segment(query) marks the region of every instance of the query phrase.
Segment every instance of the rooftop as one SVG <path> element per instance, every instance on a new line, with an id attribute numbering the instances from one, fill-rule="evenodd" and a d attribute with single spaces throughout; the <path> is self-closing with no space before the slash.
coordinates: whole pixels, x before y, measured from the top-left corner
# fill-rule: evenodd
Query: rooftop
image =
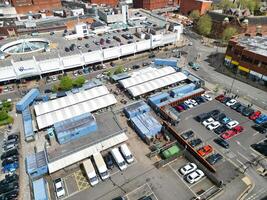
<path id="1" fill-rule="evenodd" d="M 237 39 L 238 44 L 244 47 L 249 51 L 265 56 L 267 55 L 267 36 L 253 36 L 251 37 L 242 37 Z"/>
<path id="2" fill-rule="evenodd" d="M 97 131 L 92 133 L 77 140 L 69 142 L 70 143 L 59 145 L 61 144 L 56 143 L 52 146 L 48 148 L 47 147 L 48 158 L 48 162 L 52 162 L 66 156 L 79 151 L 95 144 L 101 142 L 101 141 L 119 134 L 124 131 L 123 130 L 118 123 L 115 115 L 111 112 L 104 112 L 106 113 L 97 114 L 93 115 L 95 116 L 98 128 Z"/>

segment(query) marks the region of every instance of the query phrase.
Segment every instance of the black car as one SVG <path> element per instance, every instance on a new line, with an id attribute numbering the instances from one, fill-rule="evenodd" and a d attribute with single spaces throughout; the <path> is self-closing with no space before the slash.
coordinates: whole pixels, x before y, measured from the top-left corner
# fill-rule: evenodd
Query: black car
<path id="1" fill-rule="evenodd" d="M 113 200 L 126 200 L 124 197 L 120 196 L 118 197 L 111 199 Z"/>
<path id="2" fill-rule="evenodd" d="M 109 152 L 104 158 L 106 164 L 108 169 L 110 169 L 114 167 L 114 164 L 112 156 Z"/>
<path id="3" fill-rule="evenodd" d="M 226 117 L 227 116 L 223 113 L 218 114 L 217 116 L 213 117 L 216 121 L 220 121 Z"/>
<path id="4" fill-rule="evenodd" d="M 184 132 L 185 133 L 181 134 L 181 137 L 185 140 L 186 140 L 193 137 L 194 136 L 194 132 L 192 130 L 188 130 L 190 131 Z"/>
<path id="5" fill-rule="evenodd" d="M 257 151 L 265 156 L 267 156 L 267 145 L 263 143 L 258 143 L 260 144 L 252 144 L 251 147 Z"/>
<path id="6" fill-rule="evenodd" d="M 10 191 L 2 195 L 2 199 L 7 200 L 12 200 L 16 199 L 17 196 L 18 198 L 19 190 L 17 189 Z M 1 200 L 1 195 L 0 198 Z"/>
<path id="7" fill-rule="evenodd" d="M 242 113 L 243 111 L 246 107 L 247 106 L 241 105 L 236 109 L 237 112 Z"/>
<path id="8" fill-rule="evenodd" d="M 199 96 L 200 97 L 196 97 L 194 98 L 197 103 L 200 104 L 206 102 L 206 101 L 203 97 Z"/>
<path id="9" fill-rule="evenodd" d="M 151 200 L 153 199 L 149 196 L 144 196 L 138 199 L 139 200 Z"/>
<path id="10" fill-rule="evenodd" d="M 260 133 L 263 134 L 265 134 L 267 132 L 266 127 L 265 129 L 262 125 L 258 125 L 256 124 L 251 127 Z"/>
<path id="11" fill-rule="evenodd" d="M 214 110 L 213 110 L 207 113 L 211 116 L 209 117 L 216 117 L 220 112 L 220 110 L 216 109 Z"/>
<path id="12" fill-rule="evenodd" d="M 223 133 L 229 129 L 224 125 L 219 126 L 218 128 L 214 129 L 214 132 L 219 135 Z"/>
<path id="13" fill-rule="evenodd" d="M 218 138 L 214 139 L 214 142 L 219 145 L 227 149 L 229 148 L 229 143 L 221 138 Z"/>
<path id="14" fill-rule="evenodd" d="M 224 105 L 225 104 L 232 99 L 229 97 L 223 97 L 225 98 L 221 101 Z"/>
<path id="15" fill-rule="evenodd" d="M 267 122 L 265 122 L 260 125 L 264 128 L 267 128 Z"/>
<path id="16" fill-rule="evenodd" d="M 19 154 L 18 149 L 13 149 L 8 151 L 7 151 L 2 154 L 1 156 L 1 160 L 2 160 L 9 157 L 16 155 L 18 155 Z"/>
<path id="17" fill-rule="evenodd" d="M 133 64 L 132 69 L 139 69 L 140 67 L 140 65 L 134 65 Z"/>
<path id="18" fill-rule="evenodd" d="M 189 144 L 193 147 L 195 147 L 201 144 L 202 142 L 203 141 L 199 138 L 195 139 L 194 139 L 189 142 Z"/>
<path id="19" fill-rule="evenodd" d="M 48 93 L 52 93 L 52 90 L 50 89 L 45 89 L 45 91 L 43 92 Z"/>
<path id="20" fill-rule="evenodd" d="M 4 184 L 0 186 L 0 194 L 3 193 L 5 193 L 12 190 L 20 188 L 19 187 L 19 185 L 17 181 L 14 182 L 5 184 Z"/>
<path id="21" fill-rule="evenodd" d="M 206 160 L 212 165 L 216 164 L 216 163 L 222 159 L 224 157 L 220 154 L 218 153 L 214 153 L 216 154 L 213 154 L 207 157 Z"/>
<path id="22" fill-rule="evenodd" d="M 9 136 L 8 134 L 7 140 L 15 139 L 18 140 L 19 138 L 18 134 L 10 134 Z"/>
<path id="23" fill-rule="evenodd" d="M 238 102 L 236 103 L 235 104 L 230 106 L 230 108 L 235 109 L 233 110 L 237 110 L 242 104 Z"/>
<path id="24" fill-rule="evenodd" d="M 195 120 L 199 122 L 201 122 L 209 118 L 210 116 L 210 115 L 206 113 L 203 113 L 195 117 Z"/>
<path id="25" fill-rule="evenodd" d="M 251 116 L 255 111 L 251 108 L 247 107 L 246 108 L 242 110 L 242 115 L 246 116 L 247 117 Z"/>
<path id="26" fill-rule="evenodd" d="M 0 181 L 0 186 L 5 185 L 9 183 L 16 182 L 14 181 L 18 182 L 18 178 L 19 179 L 17 174 L 10 174 L 12 175 L 7 175 L 4 177 L 6 178 Z"/>

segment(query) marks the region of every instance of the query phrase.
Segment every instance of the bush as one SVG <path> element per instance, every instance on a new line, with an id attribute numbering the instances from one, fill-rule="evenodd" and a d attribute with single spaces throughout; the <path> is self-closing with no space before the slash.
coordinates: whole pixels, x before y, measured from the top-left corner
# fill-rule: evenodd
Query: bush
<path id="1" fill-rule="evenodd" d="M 198 32 L 202 35 L 207 36 L 210 34 L 212 27 L 212 21 L 210 17 L 211 16 L 206 15 L 204 15 L 200 17 L 197 23 L 197 28 Z"/>
<path id="2" fill-rule="evenodd" d="M 85 82 L 85 78 L 82 76 L 77 77 L 74 81 L 73 79 L 73 86 L 78 87 L 82 87 L 82 86 Z"/>
<path id="3" fill-rule="evenodd" d="M 2 121 L 0 119 L 0 126 L 6 125 L 10 124 L 14 122 L 14 119 L 10 116 L 8 116 L 8 118 Z"/>
<path id="4" fill-rule="evenodd" d="M 236 34 L 237 33 L 237 29 L 233 27 L 227 27 L 223 32 L 222 36 L 222 40 L 225 44 L 226 43 L 230 40 L 230 38 Z"/>
<path id="5" fill-rule="evenodd" d="M 73 83 L 72 79 L 68 76 L 64 76 L 60 81 L 59 88 L 60 90 L 67 91 L 71 89 L 72 89 L 73 85 Z"/>
<path id="6" fill-rule="evenodd" d="M 9 116 L 8 115 L 6 111 L 5 110 L 1 110 L 3 111 L 0 111 L 0 121 L 6 120 Z"/>
<path id="7" fill-rule="evenodd" d="M 199 10 L 194 10 L 190 13 L 189 17 L 191 20 L 196 21 L 200 18 L 200 14 Z"/>
<path id="8" fill-rule="evenodd" d="M 115 74 L 113 75 L 119 74 L 123 72 L 124 72 L 124 67 L 122 66 L 118 66 L 115 70 L 113 74 Z"/>

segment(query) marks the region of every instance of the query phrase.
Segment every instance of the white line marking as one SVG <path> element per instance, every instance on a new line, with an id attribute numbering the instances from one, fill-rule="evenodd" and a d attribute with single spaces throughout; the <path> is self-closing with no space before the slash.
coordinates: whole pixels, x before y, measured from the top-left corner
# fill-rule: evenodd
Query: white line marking
<path id="1" fill-rule="evenodd" d="M 194 183 L 189 186 L 191 188 L 197 184 L 201 182 L 207 178 L 205 175 L 204 177 L 203 177 L 198 181 Z"/>
<path id="2" fill-rule="evenodd" d="M 125 195 L 126 197 L 130 194 L 143 187 L 146 185 L 149 185 L 146 183 L 133 190 Z"/>
<path id="3" fill-rule="evenodd" d="M 257 134 L 258 136 L 258 132 L 256 132 L 253 134 L 254 138 Z"/>
<path id="4" fill-rule="evenodd" d="M 177 170 L 174 170 L 172 166 L 168 164 L 168 165 L 174 173 L 178 176 L 181 181 L 182 179 L 182 181 L 186 186 L 194 195 L 196 197 L 197 196 L 195 192 L 189 187 L 191 186 L 187 186 L 189 185 L 184 181 L 182 177 L 180 177 L 180 175 L 175 171 Z"/>
<path id="5" fill-rule="evenodd" d="M 239 155 L 249 162 L 250 162 L 250 159 L 246 157 L 246 156 L 239 152 L 237 152 Z"/>
<path id="6" fill-rule="evenodd" d="M 152 193 L 156 199 L 157 200 L 158 200 L 157 196 L 155 194 L 152 189 L 149 185 L 150 184 L 147 184 Z"/>
<path id="7" fill-rule="evenodd" d="M 65 185 L 66 194 L 68 195 L 69 194 L 67 186 L 65 179 L 63 179 L 64 187 Z"/>

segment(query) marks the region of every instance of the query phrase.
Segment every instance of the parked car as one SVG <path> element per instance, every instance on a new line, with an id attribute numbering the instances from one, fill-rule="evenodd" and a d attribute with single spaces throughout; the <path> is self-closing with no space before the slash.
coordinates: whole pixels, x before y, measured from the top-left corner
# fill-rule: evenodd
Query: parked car
<path id="1" fill-rule="evenodd" d="M 205 146 L 200 148 L 197 152 L 199 155 L 203 157 L 211 153 L 213 150 L 212 146 L 208 145 Z"/>
<path id="2" fill-rule="evenodd" d="M 210 118 L 207 119 L 202 122 L 202 123 L 205 127 L 213 123 L 214 122 L 216 121 L 214 119 L 210 117 Z"/>
<path id="3" fill-rule="evenodd" d="M 201 95 L 205 100 L 210 101 L 212 100 L 212 97 L 210 95 L 206 94 L 203 94 Z"/>
<path id="4" fill-rule="evenodd" d="M 133 64 L 132 69 L 139 69 L 140 67 L 140 65 L 134 65 Z"/>
<path id="5" fill-rule="evenodd" d="M 185 103 L 184 104 L 189 108 L 193 108 L 194 106 L 191 101 L 187 100 L 183 102 Z"/>
<path id="6" fill-rule="evenodd" d="M 57 197 L 60 198 L 65 196 L 65 190 L 63 184 L 63 182 L 61 178 L 57 178 L 59 179 L 55 179 L 54 182 L 55 189 Z"/>
<path id="7" fill-rule="evenodd" d="M 215 129 L 214 130 L 215 133 L 219 135 L 226 131 L 227 130 L 229 129 L 224 125 L 222 125 L 220 126 Z"/>
<path id="8" fill-rule="evenodd" d="M 220 112 L 220 110 L 216 109 L 214 110 L 213 110 L 207 113 L 212 117 L 217 116 Z"/>
<path id="9" fill-rule="evenodd" d="M 214 154 L 213 154 L 207 157 L 206 160 L 212 165 L 216 164 L 218 161 L 222 160 L 223 156 L 221 154 L 217 153 L 216 153 Z"/>
<path id="10" fill-rule="evenodd" d="M 8 191 L 8 192 L 3 194 L 2 197 L 3 197 L 2 199 L 0 195 L 0 199 L 9 200 L 14 200 L 18 197 L 19 191 L 19 189 L 13 189 L 15 190 Z"/>
<path id="11" fill-rule="evenodd" d="M 186 175 L 196 170 L 197 169 L 197 165 L 194 163 L 189 163 L 187 164 L 181 168 L 179 169 L 181 170 L 179 170 L 182 175 Z"/>
<path id="12" fill-rule="evenodd" d="M 226 117 L 224 118 L 220 121 L 222 124 L 226 124 L 230 122 L 231 121 L 233 120 L 227 117 Z"/>
<path id="13" fill-rule="evenodd" d="M 231 98 L 226 96 L 221 100 L 221 103 L 226 104 L 229 100 L 230 102 Z"/>
<path id="14" fill-rule="evenodd" d="M 263 127 L 263 126 L 256 124 L 252 126 L 252 128 L 262 134 L 266 133 L 267 132 L 266 128 Z"/>
<path id="15" fill-rule="evenodd" d="M 193 99 L 199 104 L 206 102 L 206 99 L 204 97 L 200 96 L 196 97 Z"/>
<path id="16" fill-rule="evenodd" d="M 3 160 L 2 162 L 2 166 L 6 166 L 8 164 L 15 163 L 13 162 L 18 162 L 18 157 L 16 156 L 11 156 L 13 157 L 9 157 Z"/>
<path id="17" fill-rule="evenodd" d="M 210 118 L 210 115 L 206 113 L 203 113 L 195 117 L 195 120 L 199 122 L 202 122 L 207 119 Z"/>
<path id="18" fill-rule="evenodd" d="M 214 122 L 208 125 L 207 128 L 209 130 L 213 130 L 217 128 L 221 125 L 220 122 L 216 121 L 214 121 Z"/>
<path id="19" fill-rule="evenodd" d="M 214 142 L 219 145 L 227 149 L 228 149 L 230 145 L 229 144 L 228 142 L 221 138 L 218 138 L 214 139 Z"/>
<path id="20" fill-rule="evenodd" d="M 236 110 L 237 112 L 242 113 L 242 111 L 247 107 L 244 105 L 240 105 Z"/>
<path id="21" fill-rule="evenodd" d="M 242 104 L 238 102 L 234 104 L 229 107 L 233 109 L 233 110 L 237 110 Z"/>
<path id="22" fill-rule="evenodd" d="M 247 107 L 244 109 L 243 108 L 242 115 L 243 115 L 247 117 L 250 117 L 254 112 L 255 111 L 251 108 Z"/>
<path id="23" fill-rule="evenodd" d="M 238 121 L 234 120 L 232 121 L 231 121 L 228 123 L 226 125 L 227 128 L 231 129 L 238 125 L 240 123 Z"/>
<path id="24" fill-rule="evenodd" d="M 189 99 L 186 101 L 189 101 L 193 106 L 197 106 L 199 104 L 193 99 Z"/>
<path id="25" fill-rule="evenodd" d="M 15 139 L 19 140 L 19 138 L 18 134 L 11 134 L 7 136 L 7 140 Z"/>
<path id="26" fill-rule="evenodd" d="M 230 107 L 231 106 L 235 104 L 236 102 L 237 104 L 237 100 L 236 99 L 233 99 L 229 100 L 227 103 L 226 101 L 226 105 Z"/>
<path id="27" fill-rule="evenodd" d="M 263 123 L 267 122 L 267 115 L 261 114 L 255 121 L 255 123 L 259 124 L 263 124 Z"/>
<path id="28" fill-rule="evenodd" d="M 217 121 L 220 121 L 224 119 L 226 116 L 224 113 L 221 113 L 215 117 L 213 118 Z"/>
<path id="29" fill-rule="evenodd" d="M 13 149 L 8 151 L 7 151 L 2 154 L 1 156 L 1 160 L 2 160 L 11 156 L 18 155 L 19 153 L 18 154 L 18 149 Z"/>
<path id="30" fill-rule="evenodd" d="M 189 142 L 189 144 L 193 147 L 195 147 L 201 144 L 202 142 L 203 141 L 199 138 L 195 139 L 194 139 Z"/>
<path id="31" fill-rule="evenodd" d="M 204 171 L 202 171 L 198 169 L 194 171 L 186 176 L 186 180 L 190 183 L 192 184 L 198 181 L 203 177 L 205 176 L 203 172 Z"/>
<path id="32" fill-rule="evenodd" d="M 109 153 L 105 156 L 104 155 L 104 160 L 106 164 L 108 169 L 110 169 L 114 167 L 114 164 L 112 155 Z"/>
<path id="33" fill-rule="evenodd" d="M 251 115 L 250 114 L 249 119 L 254 120 L 255 120 L 261 115 L 261 111 L 258 110 L 256 111 Z"/>
<path id="34" fill-rule="evenodd" d="M 193 137 L 194 136 L 194 132 L 192 130 L 188 130 L 190 131 L 187 131 L 181 134 L 181 137 L 185 140 L 186 140 Z"/>
<path id="35" fill-rule="evenodd" d="M 224 140 L 229 139 L 232 137 L 237 134 L 237 132 L 233 130 L 229 130 L 227 131 L 222 134 L 221 133 L 221 138 L 226 139 Z"/>
<path id="36" fill-rule="evenodd" d="M 12 182 L 14 183 L 9 183 L 1 186 L 0 189 L 0 194 L 6 193 L 15 189 L 18 189 L 19 187 L 19 183 L 17 182 Z"/>
<path id="37" fill-rule="evenodd" d="M 175 107 L 177 111 L 181 112 L 185 110 L 184 109 L 182 106 L 179 105 Z"/>

